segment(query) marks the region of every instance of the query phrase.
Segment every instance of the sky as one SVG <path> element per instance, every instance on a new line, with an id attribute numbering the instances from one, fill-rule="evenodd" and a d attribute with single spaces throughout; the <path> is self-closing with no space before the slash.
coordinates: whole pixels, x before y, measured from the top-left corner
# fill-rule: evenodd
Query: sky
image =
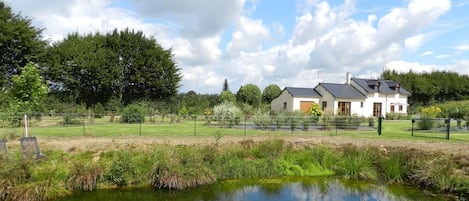
<path id="1" fill-rule="evenodd" d="M 282 87 L 314 87 L 318 82 L 337 83 L 344 83 L 348 71 L 353 77 L 366 78 L 378 78 L 384 69 L 392 69 L 402 72 L 428 72 L 436 70 L 456 72 L 469 75 L 469 0 L 331 0 L 327 1 L 315 0 L 55 0 L 4 0 L 15 12 L 32 19 L 32 24 L 36 27 L 44 29 L 42 36 L 51 43 L 60 42 L 68 33 L 77 32 L 84 34 L 128 28 L 143 32 L 148 37 L 154 37 L 162 47 L 173 51 L 174 59 L 181 71 L 182 77 L 180 92 L 194 91 L 203 94 L 216 94 L 222 91 L 224 80 L 227 79 L 230 90 L 235 94 L 241 85 L 255 84 L 262 90 L 271 83 Z"/>

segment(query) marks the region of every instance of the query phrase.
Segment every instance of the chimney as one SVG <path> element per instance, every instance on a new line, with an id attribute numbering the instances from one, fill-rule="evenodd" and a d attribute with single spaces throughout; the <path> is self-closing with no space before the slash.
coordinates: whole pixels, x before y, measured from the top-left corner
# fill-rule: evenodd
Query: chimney
<path id="1" fill-rule="evenodd" d="M 346 84 L 349 85 L 351 84 L 351 74 L 352 73 L 348 72 L 346 74 Z"/>
<path id="2" fill-rule="evenodd" d="M 397 93 L 400 93 L 400 83 L 397 83 L 396 88 L 395 88 Z"/>

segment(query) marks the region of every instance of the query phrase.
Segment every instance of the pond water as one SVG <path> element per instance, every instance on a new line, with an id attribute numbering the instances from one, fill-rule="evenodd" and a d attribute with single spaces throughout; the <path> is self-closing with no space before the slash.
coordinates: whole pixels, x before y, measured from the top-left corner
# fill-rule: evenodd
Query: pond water
<path id="1" fill-rule="evenodd" d="M 60 199 L 60 201 L 101 201 L 105 200 L 116 201 L 182 201 L 260 201 L 266 200 L 273 201 L 292 201 L 296 200 L 301 201 L 392 201 L 451 200 L 450 198 L 440 195 L 436 195 L 429 192 L 410 187 L 366 183 L 362 182 L 342 180 L 334 178 L 288 178 L 290 179 L 247 180 L 224 181 L 216 184 L 210 185 L 179 191 L 156 190 L 149 188 L 107 189 L 98 190 L 91 192 L 78 193 L 66 198 Z"/>

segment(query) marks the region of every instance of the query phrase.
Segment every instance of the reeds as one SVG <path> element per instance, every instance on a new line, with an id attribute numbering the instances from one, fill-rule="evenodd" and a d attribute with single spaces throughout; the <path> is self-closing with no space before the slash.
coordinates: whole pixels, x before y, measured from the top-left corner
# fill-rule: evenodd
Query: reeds
<path id="1" fill-rule="evenodd" d="M 98 183 L 98 179 L 102 176 L 102 168 L 95 164 L 81 162 L 75 162 L 72 166 L 68 177 L 66 181 L 65 186 L 69 189 L 76 191 L 91 191 L 97 188 Z"/>
<path id="2" fill-rule="evenodd" d="M 230 179 L 257 179 L 288 176 L 302 176 L 335 175 L 347 178 L 386 182 L 412 184 L 441 191 L 464 194 L 469 192 L 469 163 L 467 159 L 443 154 L 438 155 L 412 149 L 359 146 L 350 144 L 337 147 L 304 143 L 290 143 L 280 140 L 258 142 L 248 140 L 236 144 L 228 145 L 156 145 L 151 149 L 143 151 L 134 151 L 124 150 L 99 153 L 46 153 L 47 158 L 39 162 L 23 160 L 20 155 L 12 155 L 1 159 L 2 165 L 0 169 L 0 200 L 46 200 L 65 195 L 70 191 L 91 191 L 97 188 L 100 184 L 121 186 L 141 184 L 150 185 L 157 189 L 165 189 L 178 190 L 213 183 L 219 180 Z"/>

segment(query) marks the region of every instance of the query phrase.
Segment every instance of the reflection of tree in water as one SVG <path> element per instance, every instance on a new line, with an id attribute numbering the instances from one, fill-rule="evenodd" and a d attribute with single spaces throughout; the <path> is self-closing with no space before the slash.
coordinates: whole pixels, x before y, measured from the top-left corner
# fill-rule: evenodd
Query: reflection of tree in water
<path id="1" fill-rule="evenodd" d="M 252 200 L 287 201 L 294 200 L 335 201 L 354 201 L 363 200 L 370 201 L 374 200 L 401 201 L 434 200 L 441 200 L 441 197 L 429 197 L 417 189 L 407 187 L 373 184 L 357 181 L 343 180 L 329 177 L 281 179 L 241 180 L 235 180 L 223 181 L 216 184 L 197 187 L 179 191 L 161 190 L 155 190 L 151 188 L 121 189 L 116 189 L 98 190 L 94 192 L 75 195 L 61 201 L 77 201 L 81 200 L 96 201 L 106 200 L 119 201 L 148 200 L 147 201 L 219 201 Z"/>

